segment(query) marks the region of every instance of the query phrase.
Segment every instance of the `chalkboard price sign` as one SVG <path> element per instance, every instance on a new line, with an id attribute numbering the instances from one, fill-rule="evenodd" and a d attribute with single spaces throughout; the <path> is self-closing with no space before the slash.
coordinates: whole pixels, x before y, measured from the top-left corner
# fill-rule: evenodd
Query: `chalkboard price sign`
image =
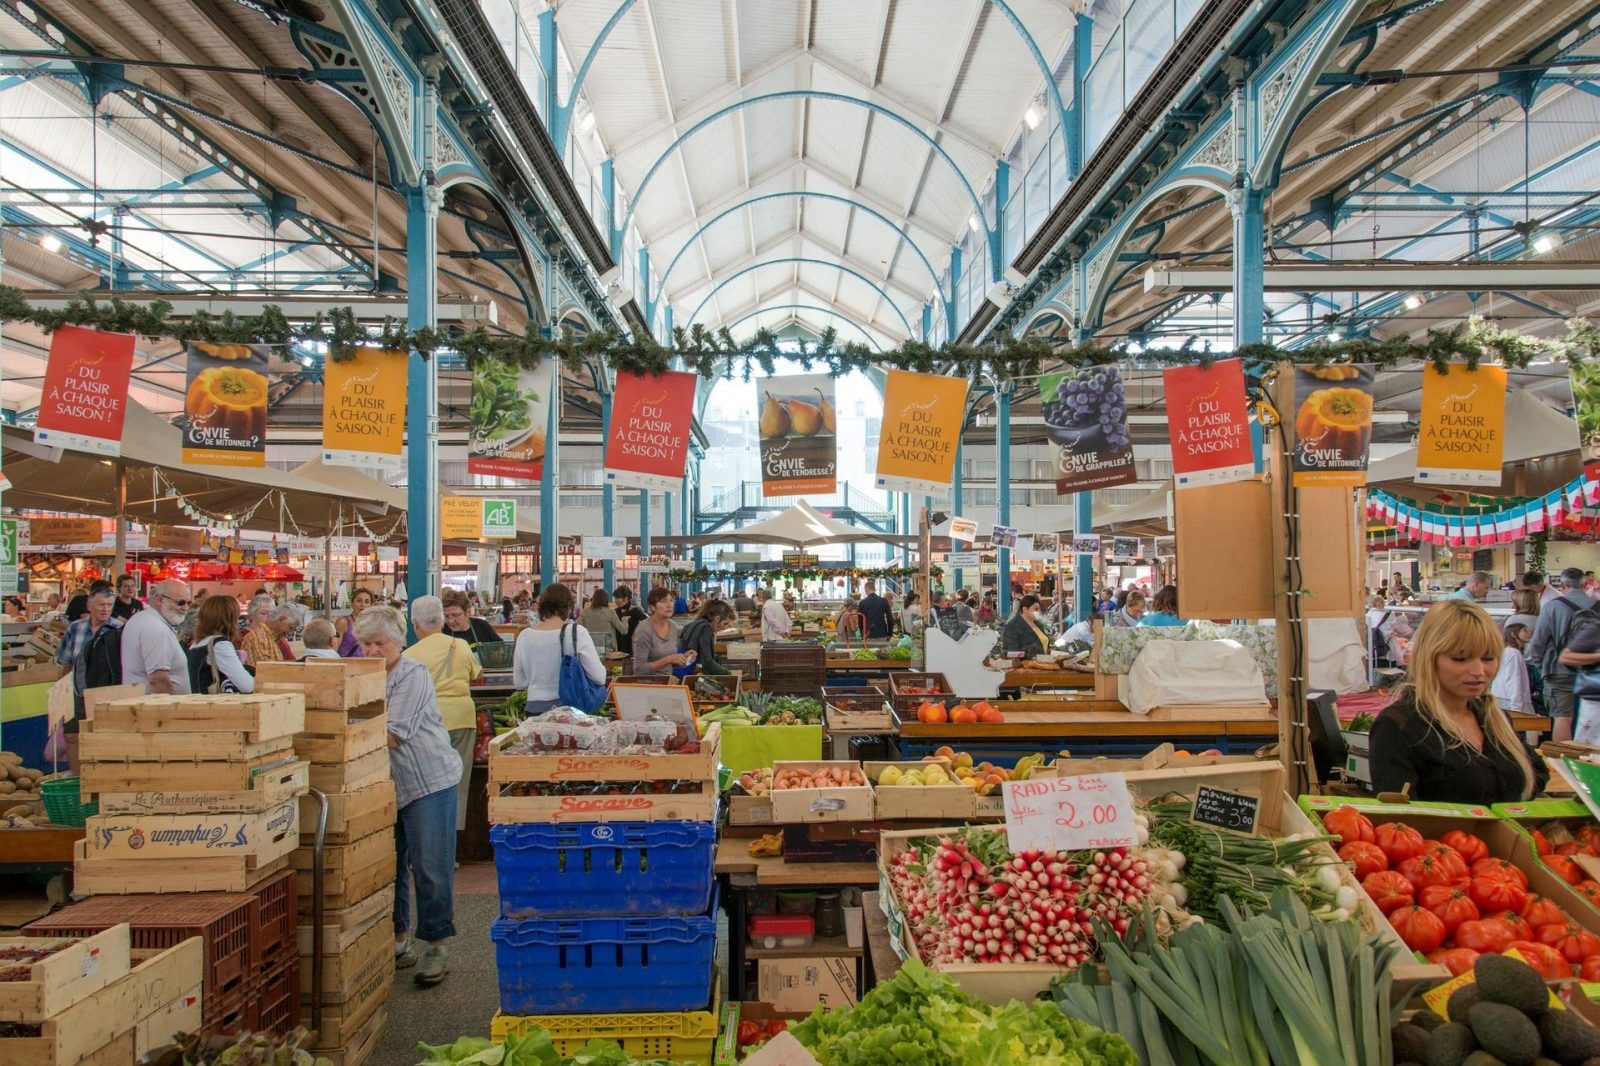
<path id="1" fill-rule="evenodd" d="M 1197 791 L 1193 809 L 1192 821 L 1220 829 L 1252 835 L 1256 829 L 1260 802 L 1258 798 L 1202 785 Z"/>

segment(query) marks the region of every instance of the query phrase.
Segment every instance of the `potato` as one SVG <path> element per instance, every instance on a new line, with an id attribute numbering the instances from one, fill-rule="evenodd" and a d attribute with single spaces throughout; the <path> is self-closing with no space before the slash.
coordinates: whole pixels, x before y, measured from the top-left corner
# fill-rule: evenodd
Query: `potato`
<path id="1" fill-rule="evenodd" d="M 19 754 L 8 751 L 0 751 L 0 764 L 10 764 L 21 765 L 23 760 Z"/>
<path id="2" fill-rule="evenodd" d="M 9 780 L 4 781 L 0 781 L 0 795 L 8 795 L 17 791 L 17 785 Z"/>
<path id="3" fill-rule="evenodd" d="M 35 810 L 34 805 L 30 803 L 24 803 L 15 805 L 6 809 L 3 816 L 8 818 L 16 816 L 27 817 L 31 817 Z"/>

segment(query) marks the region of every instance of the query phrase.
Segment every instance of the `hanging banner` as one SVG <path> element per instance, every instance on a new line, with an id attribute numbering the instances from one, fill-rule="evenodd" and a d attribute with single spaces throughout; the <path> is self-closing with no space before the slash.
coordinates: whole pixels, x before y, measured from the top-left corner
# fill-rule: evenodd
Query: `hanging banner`
<path id="1" fill-rule="evenodd" d="M 353 360 L 327 360 L 324 367 L 323 447 L 322 460 L 327 465 L 379 467 L 397 469 L 402 465 L 407 387 L 407 359 L 404 353 L 364 347 L 356 349 Z"/>
<path id="2" fill-rule="evenodd" d="M 105 455 L 119 455 L 136 339 L 130 334 L 111 333 L 72 326 L 61 326 L 52 333 L 49 357 L 40 398 L 34 440 L 41 444 Z"/>
<path id="3" fill-rule="evenodd" d="M 948 536 L 953 541 L 960 541 L 970 544 L 975 542 L 977 534 L 977 521 L 959 517 L 950 518 Z"/>
<path id="4" fill-rule="evenodd" d="M 1592 360 L 1571 360 L 1569 364 L 1575 416 L 1579 434 L 1581 456 L 1585 475 L 1591 480 L 1600 479 L 1600 365 Z"/>
<path id="5" fill-rule="evenodd" d="M 555 359 L 545 359 L 530 370 L 495 358 L 483 358 L 473 370 L 468 451 L 468 474 L 528 480 L 540 480 L 547 449 L 547 429 L 557 365 Z"/>
<path id="6" fill-rule="evenodd" d="M 182 462 L 240 467 L 263 467 L 265 463 L 265 439 L 269 384 L 268 373 L 269 346 L 237 344 L 190 342 L 187 351 L 185 406 L 186 423 L 183 435 Z"/>
<path id="7" fill-rule="evenodd" d="M 1175 487 L 1182 489 L 1246 480 L 1255 475 L 1254 460 L 1248 423 L 1243 367 L 1239 359 L 1228 359 L 1205 366 L 1170 367 L 1162 371 L 1166 393 Z"/>
<path id="8" fill-rule="evenodd" d="M 1499 487 L 1502 479 L 1507 374 L 1503 366 L 1481 365 L 1472 371 L 1464 364 L 1450 364 L 1443 375 L 1430 366 L 1423 369 L 1416 480 L 1419 484 Z"/>
<path id="9" fill-rule="evenodd" d="M 604 477 L 610 484 L 662 491 L 678 490 L 684 478 L 692 423 L 697 376 L 676 371 L 659 375 L 617 373 L 611 409 L 611 425 L 604 451 Z"/>
<path id="10" fill-rule="evenodd" d="M 446 495 L 440 498 L 440 527 L 442 540 L 483 540 L 483 502 L 479 497 Z"/>
<path id="11" fill-rule="evenodd" d="M 952 483 L 956 449 L 964 420 L 968 382 L 962 378 L 889 370 L 886 376 L 884 411 L 876 467 L 876 488 L 924 495 L 945 492 Z"/>
<path id="12" fill-rule="evenodd" d="M 1125 390 L 1119 371 L 1113 367 L 1093 367 L 1076 372 L 1044 374 L 1040 379 L 1040 393 L 1047 436 L 1059 449 L 1056 459 L 1056 485 L 1059 495 L 1132 483 L 1137 480 L 1131 441 L 1126 421 Z"/>
<path id="13" fill-rule="evenodd" d="M 1357 486 L 1365 484 L 1372 430 L 1374 368 L 1370 365 L 1347 364 L 1321 367 L 1297 365 L 1294 370 L 1295 444 L 1292 456 L 1294 486 L 1344 485 Z"/>
<path id="14" fill-rule="evenodd" d="M 770 497 L 835 493 L 837 485 L 835 382 L 829 375 L 795 375 L 767 378 L 757 387 L 760 396 L 758 426 L 764 495 Z"/>

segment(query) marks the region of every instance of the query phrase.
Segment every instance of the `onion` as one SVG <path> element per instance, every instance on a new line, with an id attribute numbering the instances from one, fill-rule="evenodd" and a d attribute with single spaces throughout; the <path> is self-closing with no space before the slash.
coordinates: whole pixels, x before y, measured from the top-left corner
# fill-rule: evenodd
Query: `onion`
<path id="1" fill-rule="evenodd" d="M 1337 869 L 1330 865 L 1319 865 L 1316 870 L 1316 881 L 1319 887 L 1330 893 L 1335 893 L 1345 887 Z"/>
<path id="2" fill-rule="evenodd" d="M 1355 889 L 1347 885 L 1342 885 L 1336 890 L 1335 899 L 1337 907 L 1349 914 L 1357 909 L 1359 903 L 1358 896 Z"/>

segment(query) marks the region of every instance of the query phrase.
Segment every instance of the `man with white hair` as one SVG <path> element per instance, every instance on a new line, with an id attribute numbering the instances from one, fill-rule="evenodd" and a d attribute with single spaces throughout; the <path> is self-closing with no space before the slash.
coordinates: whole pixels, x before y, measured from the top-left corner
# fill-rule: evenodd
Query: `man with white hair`
<path id="1" fill-rule="evenodd" d="M 148 693 L 185 695 L 190 692 L 187 658 L 174 630 L 184 619 L 191 600 L 189 585 L 179 580 L 166 580 L 153 585 L 148 598 L 148 610 L 139 611 L 124 624 L 120 644 L 123 684 L 144 684 Z"/>
<path id="2" fill-rule="evenodd" d="M 274 600 L 269 594 L 261 593 L 252 597 L 248 605 L 249 626 L 240 646 L 241 656 L 247 664 L 253 667 L 263 662 L 283 661 L 285 657 L 279 646 L 279 634 L 276 622 L 278 608 Z"/>

